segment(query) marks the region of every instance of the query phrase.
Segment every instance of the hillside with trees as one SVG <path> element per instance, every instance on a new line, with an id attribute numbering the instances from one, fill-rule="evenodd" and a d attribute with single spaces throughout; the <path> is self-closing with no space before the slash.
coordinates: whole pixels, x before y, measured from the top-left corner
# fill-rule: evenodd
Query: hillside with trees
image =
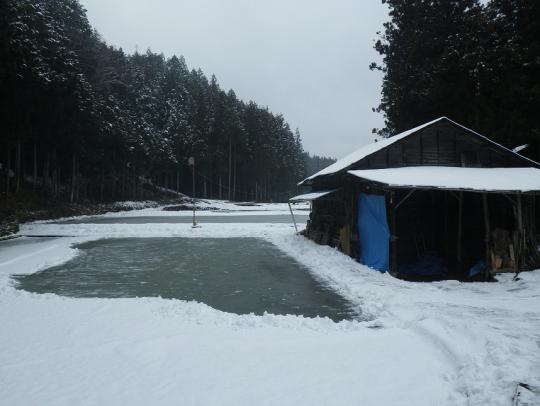
<path id="1" fill-rule="evenodd" d="M 371 69 L 379 69 L 384 73 L 381 104 L 375 109 L 385 114 L 385 128 L 378 130 L 381 135 L 389 136 L 440 116 L 446 116 L 470 127 L 509 147 L 529 144 L 529 148 L 523 151 L 524 155 L 540 161 L 540 2 L 517 0 L 493 0 L 486 2 L 475 0 L 438 0 L 434 1 L 418 0 L 409 1 L 383 0 L 389 8 L 390 20 L 385 24 L 375 48 L 382 57 L 382 65 L 372 64 Z"/>
<path id="2" fill-rule="evenodd" d="M 306 151 L 304 154 L 304 178 L 308 177 L 316 173 L 330 165 L 336 162 L 336 158 L 324 157 L 325 156 L 312 155 Z"/>
<path id="3" fill-rule="evenodd" d="M 192 175 L 188 157 L 195 157 L 196 197 L 238 200 L 285 200 L 293 193 L 304 172 L 303 151 L 299 134 L 292 131 L 284 118 L 254 103 L 239 100 L 233 91 L 222 90 L 214 76 L 208 79 L 201 70 L 190 70 L 182 57 L 164 55 L 152 52 L 130 54 L 107 44 L 89 24 L 85 11 L 77 0 L 8 0 L 0 3 L 0 90 L 1 98 L 0 183 L 1 193 L 11 197 L 27 193 L 67 202 L 88 201 L 105 201 L 148 198 L 158 186 L 192 195 Z"/>

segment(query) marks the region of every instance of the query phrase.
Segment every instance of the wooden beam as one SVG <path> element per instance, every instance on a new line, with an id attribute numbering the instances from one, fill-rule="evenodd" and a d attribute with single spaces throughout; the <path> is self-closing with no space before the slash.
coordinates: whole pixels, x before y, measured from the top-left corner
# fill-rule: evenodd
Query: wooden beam
<path id="1" fill-rule="evenodd" d="M 392 275 L 396 275 L 397 273 L 397 224 L 396 220 L 397 212 L 395 205 L 390 205 L 390 217 L 391 247 L 391 257 L 390 270 Z M 393 193 L 390 195 L 393 197 Z"/>
<path id="2" fill-rule="evenodd" d="M 522 198 L 520 194 L 516 194 L 516 213 L 518 229 L 518 240 L 516 244 L 515 250 L 516 260 L 516 273 L 520 271 L 523 266 L 524 262 L 525 249 L 524 248 L 524 241 L 525 237 L 524 232 L 523 219 Z"/>
<path id="3" fill-rule="evenodd" d="M 505 193 L 503 193 L 503 196 L 510 201 L 512 205 L 516 205 L 516 201 L 512 200 L 512 198 L 511 198 Z"/>
<path id="4" fill-rule="evenodd" d="M 518 229 L 521 234 L 523 234 L 523 222 L 522 203 L 522 198 L 520 194 L 519 193 L 516 197 L 517 209 L 517 215 Z"/>
<path id="5" fill-rule="evenodd" d="M 394 206 L 394 210 L 396 210 L 415 192 L 415 189 L 411 189 L 407 195 L 402 199 Z"/>

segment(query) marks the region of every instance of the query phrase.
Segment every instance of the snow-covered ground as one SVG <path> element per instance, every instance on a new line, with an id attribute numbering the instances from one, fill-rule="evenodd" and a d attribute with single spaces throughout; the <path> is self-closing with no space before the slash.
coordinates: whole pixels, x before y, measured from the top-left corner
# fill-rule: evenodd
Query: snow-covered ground
<path id="1" fill-rule="evenodd" d="M 511 405 L 517 381 L 540 386 L 540 271 L 522 274 L 520 281 L 512 281 L 512 275 L 502 276 L 499 283 L 409 283 L 372 271 L 330 248 L 319 246 L 295 234 L 292 224 L 207 224 L 195 229 L 188 224 L 58 224 L 43 222 L 21 226 L 20 235 L 62 235 L 70 237 L 48 239 L 24 237 L 0 243 L 0 404 L 13 405 L 148 405 L 477 405 Z M 328 319 L 310 319 L 296 316 L 238 315 L 221 312 L 200 303 L 156 298 L 124 299 L 71 299 L 50 294 L 40 295 L 17 290 L 13 286 L 9 275 L 35 272 L 66 261 L 78 254 L 73 243 L 108 237 L 134 237 L 170 236 L 227 238 L 242 236 L 264 238 L 309 268 L 315 277 L 329 285 L 361 309 L 370 321 L 343 321 L 337 324 Z M 237 209 L 283 214 L 288 211 L 288 205 L 237 207 Z M 170 215 L 154 208 L 136 212 L 116 213 L 105 216 Z"/>

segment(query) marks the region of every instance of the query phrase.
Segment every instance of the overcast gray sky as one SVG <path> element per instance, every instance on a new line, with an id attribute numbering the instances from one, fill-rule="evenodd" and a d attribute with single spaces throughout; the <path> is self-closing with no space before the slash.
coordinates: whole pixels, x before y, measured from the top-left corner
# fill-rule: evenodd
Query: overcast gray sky
<path id="1" fill-rule="evenodd" d="M 252 100 L 276 113 L 282 113 L 293 129 L 300 128 L 305 149 L 309 152 L 338 158 L 374 139 L 370 129 L 382 126 L 382 115 L 370 111 L 380 100 L 381 74 L 367 69 L 370 62 L 379 60 L 373 46 L 377 31 L 382 30 L 382 23 L 387 20 L 387 10 L 378 0 L 116 0 L 80 0 L 87 10 L 90 21 L 109 44 L 121 47 L 131 54 L 137 47 L 142 53 L 148 48 L 166 55 L 184 55 L 189 68 L 201 68 L 209 78 L 214 73 L 223 89 L 234 89 L 238 97 L 246 101 Z"/>

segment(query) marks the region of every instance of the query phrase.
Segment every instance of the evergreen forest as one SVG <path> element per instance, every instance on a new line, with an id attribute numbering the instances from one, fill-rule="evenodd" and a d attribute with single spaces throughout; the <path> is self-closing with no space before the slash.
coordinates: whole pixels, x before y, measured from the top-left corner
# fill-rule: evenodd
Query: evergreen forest
<path id="1" fill-rule="evenodd" d="M 239 100 L 233 90 L 223 91 L 214 75 L 209 80 L 201 70 L 190 70 L 182 56 L 167 57 L 151 51 L 130 54 L 107 44 L 90 25 L 84 9 L 77 0 L 5 0 L 0 3 L 0 82 L 2 135 L 0 141 L 1 193 L 13 196 L 27 191 L 69 202 L 144 199 L 157 189 L 163 188 L 192 195 L 194 178 L 196 197 L 236 200 L 284 201 L 296 191 L 296 184 L 304 175 L 305 156 L 298 131 L 293 132 L 284 118 L 253 102 Z M 194 157 L 194 167 L 187 164 L 190 157 Z"/>
<path id="2" fill-rule="evenodd" d="M 441 116 L 446 116 L 511 148 L 529 144 L 521 153 L 535 160 L 540 160 L 540 2 L 533 0 L 382 0 L 389 9 L 390 19 L 384 26 L 374 47 L 382 57 L 382 63 L 372 63 L 371 69 L 383 71 L 382 100 L 375 110 L 385 115 L 385 126 L 377 131 L 384 136 L 390 136 Z"/>

